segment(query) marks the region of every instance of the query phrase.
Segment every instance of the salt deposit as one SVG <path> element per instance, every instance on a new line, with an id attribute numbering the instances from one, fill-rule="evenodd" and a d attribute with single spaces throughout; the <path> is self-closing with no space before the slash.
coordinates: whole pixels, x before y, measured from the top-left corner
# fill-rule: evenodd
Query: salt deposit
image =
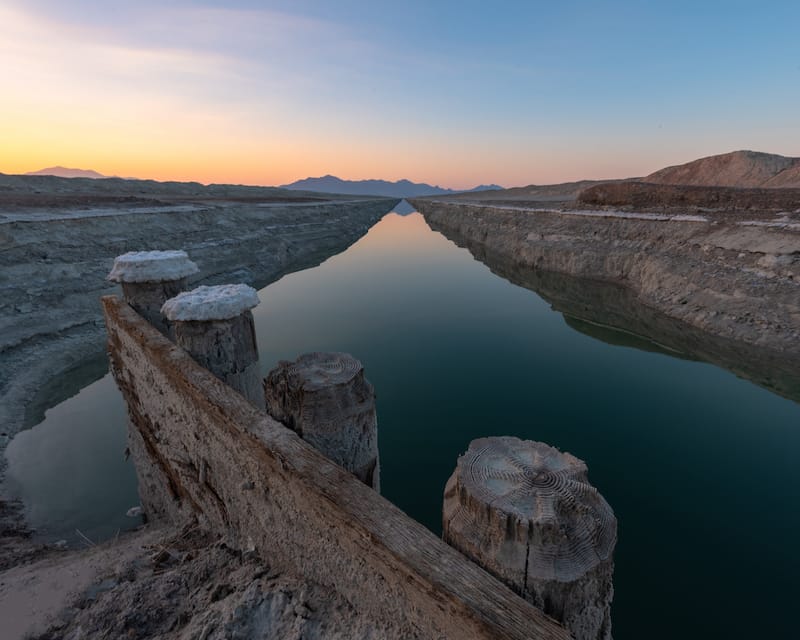
<path id="1" fill-rule="evenodd" d="M 184 292 L 169 300 L 164 304 L 161 311 L 170 321 L 197 321 L 222 320 L 236 317 L 244 311 L 251 309 L 260 304 L 256 290 L 247 285 L 242 284 L 212 286 L 200 286 L 191 291 Z"/>
<path id="2" fill-rule="evenodd" d="M 129 252 L 121 255 L 116 258 L 108 279 L 115 282 L 160 282 L 178 280 L 198 272 L 198 266 L 188 258 L 188 254 L 181 250 L 173 250 L 169 251 L 147 251 Z"/>

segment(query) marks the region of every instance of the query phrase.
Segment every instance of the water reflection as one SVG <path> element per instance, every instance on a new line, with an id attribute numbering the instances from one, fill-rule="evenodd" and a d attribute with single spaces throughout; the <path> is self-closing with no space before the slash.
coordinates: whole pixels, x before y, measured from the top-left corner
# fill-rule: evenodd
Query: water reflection
<path id="1" fill-rule="evenodd" d="M 8 462 L 6 490 L 25 502 L 28 521 L 44 540 L 65 539 L 72 543 L 78 542 L 80 537 L 76 529 L 94 541 L 108 538 L 139 523 L 125 515 L 126 510 L 139 502 L 132 462 L 125 460 L 126 438 L 126 416 L 124 404 L 111 376 L 107 374 L 99 380 L 85 387 L 73 397 L 48 410 L 43 421 L 34 428 L 21 432 L 10 442 L 6 451 Z M 88 376 L 97 374 L 92 367 L 80 370 Z"/>
<path id="2" fill-rule="evenodd" d="M 612 345 L 627 346 L 647 351 L 658 352 L 684 359 L 709 362 L 794 401 L 800 402 L 800 363 L 779 353 L 706 333 L 682 322 L 668 317 L 644 305 L 626 288 L 610 283 L 539 271 L 513 263 L 502 257 L 487 251 L 482 246 L 451 234 L 446 234 L 457 244 L 470 250 L 474 257 L 488 266 L 492 272 L 518 285 L 535 292 L 552 306 L 553 310 L 562 313 L 567 324 L 575 330 Z"/>
<path id="3" fill-rule="evenodd" d="M 38 393 L 31 400 L 25 408 L 25 415 L 23 423 L 23 429 L 27 429 L 43 422 L 47 411 L 77 395 L 81 390 L 108 374 L 108 358 L 104 347 L 94 354 L 84 354 L 85 359 L 59 377 L 50 380 L 40 388 Z"/>

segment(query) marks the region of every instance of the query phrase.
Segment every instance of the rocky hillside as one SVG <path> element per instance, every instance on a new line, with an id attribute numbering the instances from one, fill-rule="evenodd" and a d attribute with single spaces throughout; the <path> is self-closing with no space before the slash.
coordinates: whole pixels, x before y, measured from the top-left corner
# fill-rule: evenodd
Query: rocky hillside
<path id="1" fill-rule="evenodd" d="M 460 200 L 492 205 L 512 204 L 516 206 L 555 207 L 571 206 L 573 202 L 591 206 L 677 207 L 693 206 L 726 209 L 797 209 L 797 192 L 776 194 L 775 190 L 800 189 L 800 159 L 773 154 L 748 151 L 735 152 L 702 158 L 685 164 L 664 168 L 647 176 L 614 180 L 590 180 L 548 185 L 534 185 L 473 193 L 439 196 L 448 200 Z M 751 193 L 742 193 L 739 189 L 749 189 Z"/>
<path id="2" fill-rule="evenodd" d="M 735 151 L 735 152 L 702 158 L 685 164 L 664 168 L 645 177 L 642 182 L 667 185 L 682 185 L 763 188 L 800 188 L 800 159 L 773 154 L 750 151 Z"/>
<path id="3" fill-rule="evenodd" d="M 618 182 L 616 183 L 603 183 L 589 187 L 578 194 L 575 205 L 584 208 L 611 207 L 626 207 L 637 211 L 668 210 L 680 209 L 685 212 L 710 209 L 734 214 L 744 212 L 749 216 L 757 215 L 761 217 L 769 212 L 778 213 L 800 210 L 800 188 L 771 189 L 767 188 L 742 188 L 707 186 L 656 184 L 640 182 Z"/>

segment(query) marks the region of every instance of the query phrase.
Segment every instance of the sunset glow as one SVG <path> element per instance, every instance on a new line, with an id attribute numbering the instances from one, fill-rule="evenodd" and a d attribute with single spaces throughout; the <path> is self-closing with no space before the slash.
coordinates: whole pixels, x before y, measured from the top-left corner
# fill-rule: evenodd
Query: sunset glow
<path id="1" fill-rule="evenodd" d="M 12 0 L 0 6 L 0 61 L 5 74 L 0 108 L 0 173 L 20 173 L 54 165 L 94 169 L 111 176 L 274 185 L 328 173 L 349 179 L 412 179 L 460 189 L 491 182 L 509 186 L 580 179 L 642 175 L 666 165 L 743 147 L 800 156 L 796 109 L 800 93 L 800 59 L 795 31 L 800 12 L 796 3 L 777 3 L 766 16 L 751 2 L 671 3 L 664 9 L 643 9 L 636 3 L 568 3 L 562 8 L 510 2 L 489 10 L 480 3 L 411 3 L 389 8 L 360 3 L 288 2 L 69 3 Z"/>

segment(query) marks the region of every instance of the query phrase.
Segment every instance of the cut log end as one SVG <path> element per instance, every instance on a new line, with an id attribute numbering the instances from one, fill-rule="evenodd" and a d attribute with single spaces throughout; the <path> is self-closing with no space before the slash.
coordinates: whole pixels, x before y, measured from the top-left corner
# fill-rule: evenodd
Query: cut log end
<path id="1" fill-rule="evenodd" d="M 511 437 L 475 439 L 461 458 L 445 489 L 443 515 L 443 538 L 548 613 L 565 623 L 579 640 L 596 640 L 610 637 L 610 603 L 612 595 L 613 552 L 617 533 L 616 518 L 607 502 L 589 482 L 586 464 L 577 458 L 545 444 Z M 586 603 L 597 601 L 597 606 L 586 615 Z"/>
<path id="2" fill-rule="evenodd" d="M 361 362 L 349 354 L 336 352 L 314 352 L 301 355 L 297 360 L 287 366 L 287 373 L 293 386 L 297 389 L 301 388 L 308 391 L 313 391 L 328 387 L 348 384 L 364 370 Z"/>
<path id="3" fill-rule="evenodd" d="M 533 578 L 571 581 L 611 556 L 616 542 L 616 519 L 610 506 L 595 488 L 589 484 L 587 467 L 584 462 L 568 453 L 563 453 L 547 444 L 510 437 L 476 439 L 458 462 L 450 492 L 448 513 L 462 522 L 475 521 L 477 531 L 500 522 L 511 522 L 514 529 L 523 527 L 531 541 L 527 572 Z"/>

